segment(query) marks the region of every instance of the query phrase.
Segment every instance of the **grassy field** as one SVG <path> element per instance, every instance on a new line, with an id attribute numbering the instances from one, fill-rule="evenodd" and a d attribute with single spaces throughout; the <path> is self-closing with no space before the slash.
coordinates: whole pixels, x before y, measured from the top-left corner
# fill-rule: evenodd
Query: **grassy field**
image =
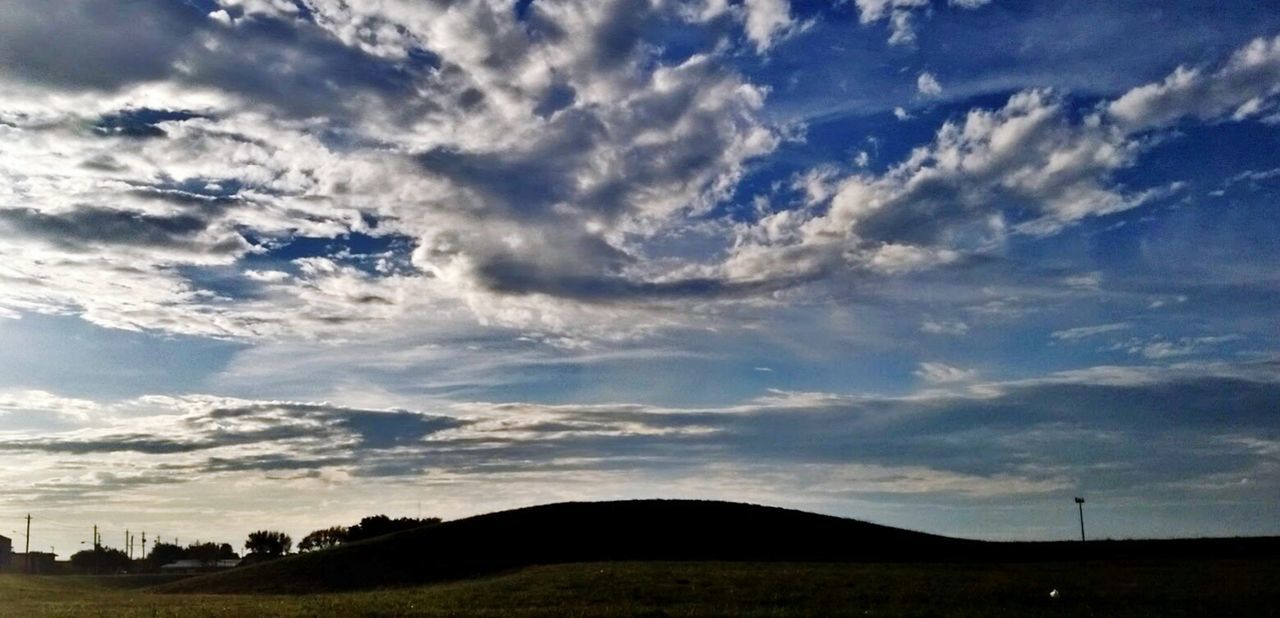
<path id="1" fill-rule="evenodd" d="M 362 592 L 301 595 L 220 595 L 162 594 L 146 591 L 155 579 L 0 576 L 0 616 L 460 616 L 700 616 L 728 614 L 762 616 L 1280 616 L 1280 561 L 1164 561 L 1160 562 L 949 565 L 945 564 L 595 563 L 534 567 L 495 576 L 450 583 Z M 1061 593 L 1055 600 L 1048 595 L 1053 588 Z"/>

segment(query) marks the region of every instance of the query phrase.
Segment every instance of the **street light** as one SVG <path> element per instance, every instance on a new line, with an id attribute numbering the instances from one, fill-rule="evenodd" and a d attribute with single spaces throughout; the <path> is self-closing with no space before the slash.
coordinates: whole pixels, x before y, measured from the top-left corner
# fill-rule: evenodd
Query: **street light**
<path id="1" fill-rule="evenodd" d="M 1075 497 L 1075 501 L 1078 506 L 1079 510 L 1080 523 L 1081 537 L 1082 542 L 1085 541 L 1085 533 L 1083 515 L 1083 505 L 1086 500 L 1082 497 Z"/>

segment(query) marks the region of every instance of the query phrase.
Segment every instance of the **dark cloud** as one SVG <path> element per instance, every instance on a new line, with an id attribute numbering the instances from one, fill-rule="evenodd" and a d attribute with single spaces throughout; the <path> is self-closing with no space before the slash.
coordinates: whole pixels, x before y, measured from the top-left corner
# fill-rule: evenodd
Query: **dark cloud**
<path id="1" fill-rule="evenodd" d="M 214 444 L 207 442 L 183 442 L 146 434 L 107 434 L 100 437 L 89 439 L 68 438 L 64 439 L 46 439 L 16 440 L 0 443 L 0 450 L 19 451 L 38 451 L 81 455 L 98 453 L 131 452 L 159 455 L 185 453 L 211 448 Z"/>
<path id="2" fill-rule="evenodd" d="M 466 426 L 466 421 L 450 417 L 421 414 L 416 412 L 365 410 L 318 404 L 262 402 L 230 407 L 215 407 L 183 417 L 181 425 L 154 434 L 140 433 L 107 433 L 90 437 L 22 439 L 0 444 L 2 450 L 80 454 L 134 452 L 156 455 L 187 453 L 247 445 L 289 443 L 302 450 L 379 450 L 420 443 L 426 436 L 446 430 Z"/>
<path id="3" fill-rule="evenodd" d="M 270 17 L 254 17 L 239 21 L 234 28 L 219 29 L 216 33 L 220 45 L 213 51 L 195 50 L 183 59 L 187 69 L 179 79 L 193 85 L 212 86 L 241 95 L 255 104 L 269 104 L 276 113 L 296 117 L 323 116 L 338 122 L 358 110 L 351 108 L 360 94 L 378 97 L 400 109 L 418 109 L 413 88 L 421 73 L 430 71 L 431 66 L 418 66 L 411 62 L 393 62 L 345 45 L 331 34 L 306 21 L 287 22 Z"/>
<path id="4" fill-rule="evenodd" d="M 420 154 L 416 159 L 426 171 L 446 178 L 489 199 L 485 204 L 503 216 L 532 221 L 546 217 L 546 210 L 557 203 L 572 200 L 575 196 L 573 176 L 581 170 L 583 159 L 590 156 L 607 136 L 607 127 L 594 113 L 584 110 L 569 110 L 557 117 L 542 138 L 519 151 L 489 152 L 468 152 L 447 148 L 437 148 Z"/>
<path id="5" fill-rule="evenodd" d="M 0 224 L 19 234 L 39 239 L 69 251 L 85 251 L 89 248 L 117 245 L 163 248 L 180 248 L 215 253 L 238 254 L 248 248 L 240 236 L 230 236 L 210 242 L 199 238 L 210 225 L 209 220 L 193 215 L 159 216 L 121 210 L 85 206 L 66 212 L 53 214 L 25 208 L 0 210 Z"/>
<path id="6" fill-rule="evenodd" d="M 485 262 L 477 272 L 481 282 L 489 289 L 507 294 L 526 294 L 539 293 L 590 301 L 618 300 L 633 297 L 670 297 L 723 295 L 734 287 L 715 279 L 692 279 L 662 283 L 634 281 L 621 276 L 595 275 L 572 275 L 553 269 L 545 269 L 536 264 L 525 262 L 516 257 L 495 257 Z"/>
<path id="7" fill-rule="evenodd" d="M 75 0 L 52 7 L 6 2 L 0 29 L 0 66 L 26 79 L 65 88 L 115 89 L 145 80 L 171 79 L 192 86 L 211 86 L 242 96 L 256 104 L 270 104 L 275 112 L 288 116 L 346 116 L 354 94 L 362 93 L 399 100 L 398 108 L 414 107 L 411 88 L 417 75 L 433 68 L 429 55 L 419 54 L 404 62 L 391 62 L 344 44 L 307 19 L 288 21 L 261 15 L 239 20 L 235 27 L 223 27 L 190 3 L 161 0 Z M 101 127 L 113 134 L 137 137 L 158 136 L 158 129 L 132 124 Z M 212 43 L 199 46 L 202 39 Z"/>
<path id="8" fill-rule="evenodd" d="M 264 472 L 317 470 L 350 465 L 358 461 L 353 457 L 330 457 L 310 459 L 284 455 L 265 455 L 233 458 L 211 457 L 197 469 L 206 472 L 231 472 L 254 471 Z"/>
<path id="9" fill-rule="evenodd" d="M 180 121 L 204 117 L 199 114 L 180 110 L 158 110 L 142 108 L 123 110 L 119 112 L 102 116 L 94 126 L 94 131 L 102 136 L 140 138 L 166 137 L 167 133 L 157 125 L 163 122 Z"/>
<path id="10" fill-rule="evenodd" d="M 186 49 L 195 33 L 208 25 L 208 19 L 187 3 L 164 0 L 74 0 L 53 4 L 6 1 L 0 8 L 0 71 L 15 73 L 29 80 L 76 88 L 113 88 L 139 81 L 163 78 L 172 73 L 174 63 Z"/>

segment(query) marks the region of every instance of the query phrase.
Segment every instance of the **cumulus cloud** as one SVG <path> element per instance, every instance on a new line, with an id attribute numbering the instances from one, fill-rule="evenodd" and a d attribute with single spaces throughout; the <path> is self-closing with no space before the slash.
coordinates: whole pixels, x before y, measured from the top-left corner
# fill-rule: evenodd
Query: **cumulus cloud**
<path id="1" fill-rule="evenodd" d="M 746 0 L 744 5 L 746 12 L 745 29 L 748 37 L 755 45 L 758 53 L 764 53 L 779 39 L 784 38 L 798 27 L 798 22 L 791 16 L 789 0 Z"/>
<path id="2" fill-rule="evenodd" d="M 1181 66 L 1163 80 L 1133 89 L 1106 106 L 1107 113 L 1129 131 L 1154 128 L 1170 124 L 1184 117 L 1211 120 L 1227 117 L 1236 120 L 1263 115 L 1275 108 L 1275 98 L 1280 92 L 1280 37 L 1256 39 L 1234 53 L 1228 61 L 1216 71 L 1208 72 L 1201 68 Z"/>
<path id="3" fill-rule="evenodd" d="M 18 12 L 6 44 L 9 89 L 0 112 L 6 192 L 0 223 L 9 231 L 3 251 L 12 280 L 0 304 L 11 310 L 80 313 L 102 325 L 232 337 L 321 336 L 427 307 L 474 309 L 480 321 L 562 332 L 597 315 L 603 332 L 619 309 L 578 307 L 576 301 L 636 296 L 679 297 L 720 293 L 721 285 L 691 272 L 688 276 L 645 260 L 644 240 L 676 230 L 685 214 L 704 212 L 731 193 L 747 160 L 772 151 L 779 138 L 757 117 L 765 94 L 706 54 L 658 63 L 640 34 L 645 23 L 683 19 L 680 13 L 644 1 L 534 5 L 520 21 L 502 1 L 450 6 L 400 2 L 354 7 L 338 2 L 310 2 L 305 18 L 292 3 L 226 2 L 209 17 L 169 3 L 135 3 L 139 18 L 119 28 L 151 24 L 141 36 L 75 37 L 92 23 L 76 17 L 110 10 L 104 3 L 85 0 L 65 13 Z M 234 270 L 242 261 L 284 250 L 298 238 L 336 238 L 355 233 L 408 240 L 408 247 L 383 259 L 393 269 L 363 270 L 339 263 L 295 262 L 268 280 L 251 267 L 237 280 Z M 762 51 L 797 27 L 785 2 L 753 2 L 744 8 L 746 33 Z M 51 45 L 19 45 L 18 33 L 61 31 Z M 108 58 L 119 69 L 83 71 L 67 58 Z M 358 297 L 390 300 L 332 314 L 359 287 Z M 216 290 L 199 269 L 222 268 Z"/>
<path id="4" fill-rule="evenodd" d="M 840 181 L 826 212 L 809 216 L 792 212 L 767 216 L 754 228 L 745 232 L 728 264 L 730 272 L 770 273 L 781 266 L 775 276 L 800 276 L 839 267 L 885 272 L 909 271 L 953 262 L 963 255 L 998 246 L 1010 231 L 1048 235 L 1081 218 L 1128 209 L 1153 197 L 1143 193 L 1126 195 L 1106 185 L 1109 174 L 1130 164 L 1139 146 L 1105 127 L 1070 121 L 1062 96 L 1046 91 L 1029 91 L 1016 95 L 1000 110 L 973 110 L 961 121 L 944 124 L 932 144 L 916 149 L 909 158 L 880 175 L 857 174 Z M 1017 205 L 1020 216 L 1012 209 L 992 208 L 996 204 Z"/>
<path id="5" fill-rule="evenodd" d="M 1236 53 L 1223 69 L 1205 77 L 1181 68 L 1165 82 L 1142 86 L 1079 116 L 1063 93 L 1033 89 L 1015 94 L 999 110 L 972 109 L 960 119 L 943 124 L 930 144 L 914 149 L 907 158 L 878 176 L 860 171 L 837 181 L 825 173 L 822 186 L 832 188 L 813 194 L 829 201 L 829 209 L 790 210 L 766 215 L 753 226 L 740 228 L 733 252 L 723 267 L 728 276 L 806 281 L 839 272 L 906 273 L 952 263 L 999 249 L 1010 235 L 1048 236 L 1087 218 L 1120 212 L 1178 194 L 1187 186 L 1181 181 L 1134 191 L 1114 182 L 1115 174 L 1135 164 L 1145 148 L 1147 132 L 1179 116 L 1194 115 L 1205 120 L 1231 120 L 1235 104 L 1259 97 L 1269 99 L 1280 90 L 1280 76 L 1272 74 L 1275 40 L 1258 39 Z M 1204 85 L 1199 96 L 1164 97 L 1170 85 L 1190 80 Z M 921 92 L 937 92 L 936 79 L 924 72 L 918 81 Z"/>
<path id="6" fill-rule="evenodd" d="M 1232 117 L 1247 102 L 1264 111 L 1275 88 L 1271 67 L 1275 41 L 1258 41 L 1237 53 L 1222 69 L 1145 86 L 1081 116 L 1064 94 L 1040 89 L 1018 93 L 999 109 L 976 109 L 941 126 L 932 141 L 877 175 L 868 164 L 849 176 L 827 165 L 796 176 L 805 202 L 739 221 L 712 214 L 735 193 L 753 161 L 776 151 L 786 132 L 763 119 L 767 91 L 730 68 L 718 48 L 667 57 L 646 35 L 664 24 L 743 32 L 760 52 L 801 27 L 786 2 L 708 3 L 692 8 L 643 1 L 534 3 L 519 17 L 506 2 L 360 4 L 316 0 L 303 12 L 290 2 L 221 2 L 211 16 L 173 3 L 130 3 L 128 24 L 97 0 L 79 0 L 76 9 L 49 15 L 24 9 L 15 12 L 2 50 L 5 94 L 0 111 L 0 312 L 76 314 L 104 326 L 242 339 L 355 338 L 392 325 L 423 327 L 419 314 L 442 315 L 449 324 L 505 328 L 553 341 L 635 337 L 668 327 L 687 327 L 736 303 L 759 305 L 781 290 L 841 275 L 905 276 L 998 250 L 1011 234 L 1050 235 L 1085 218 L 1114 213 L 1172 195 L 1181 184 L 1129 190 L 1112 179 L 1141 155 L 1142 135 L 1180 107 L 1203 119 Z M 864 23 L 925 10 L 927 3 L 892 1 L 858 3 Z M 116 72 L 68 61 L 81 57 L 118 63 Z M 97 36 L 99 13 L 110 28 L 139 36 Z M 939 94 L 937 80 L 922 72 L 921 94 Z M 50 46 L 14 42 L 39 33 Z"/>

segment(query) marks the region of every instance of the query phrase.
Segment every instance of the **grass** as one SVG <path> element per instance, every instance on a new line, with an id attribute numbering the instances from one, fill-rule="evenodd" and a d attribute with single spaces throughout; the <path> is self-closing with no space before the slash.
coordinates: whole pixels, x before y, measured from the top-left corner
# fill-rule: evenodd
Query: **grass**
<path id="1" fill-rule="evenodd" d="M 831 564 L 793 563 L 619 562 L 539 566 L 487 577 L 437 584 L 359 592 L 294 595 L 229 595 L 161 594 L 143 589 L 156 581 L 130 578 L 42 577 L 0 576 L 0 615 L 29 616 L 711 616 L 715 615 L 786 616 L 1280 616 L 1280 560 L 1164 561 L 991 564 Z M 1058 599 L 1048 597 L 1052 588 L 1061 591 Z"/>

